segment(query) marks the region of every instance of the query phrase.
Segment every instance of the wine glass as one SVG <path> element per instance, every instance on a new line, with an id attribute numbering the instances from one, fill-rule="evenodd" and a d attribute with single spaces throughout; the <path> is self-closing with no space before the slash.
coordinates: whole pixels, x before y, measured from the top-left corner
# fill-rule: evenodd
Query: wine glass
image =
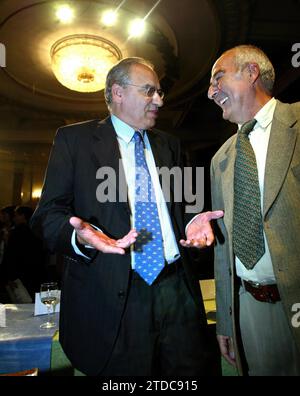
<path id="1" fill-rule="evenodd" d="M 46 305 L 47 309 L 47 322 L 44 323 L 40 325 L 41 328 L 45 328 L 47 329 L 52 328 L 56 326 L 56 323 L 52 320 L 51 319 L 50 314 L 50 310 L 52 306 L 52 313 L 54 313 L 55 305 L 57 304 L 58 296 L 58 286 L 57 282 L 48 282 L 46 283 L 42 283 L 40 289 L 40 298 L 42 303 Z"/>

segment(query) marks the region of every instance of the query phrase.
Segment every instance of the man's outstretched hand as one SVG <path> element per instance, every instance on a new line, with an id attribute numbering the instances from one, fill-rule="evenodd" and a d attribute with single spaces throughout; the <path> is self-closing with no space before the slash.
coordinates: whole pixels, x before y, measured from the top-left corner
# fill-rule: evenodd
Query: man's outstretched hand
<path id="1" fill-rule="evenodd" d="M 121 254 L 121 255 L 125 254 L 125 250 L 136 241 L 137 233 L 135 229 L 130 230 L 129 233 L 122 238 L 117 240 L 111 238 L 106 235 L 100 231 L 95 229 L 88 223 L 77 217 L 70 217 L 70 223 L 74 228 L 76 232 L 79 244 L 88 245 L 104 253 Z"/>
<path id="2" fill-rule="evenodd" d="M 203 248 L 211 245 L 214 241 L 214 236 L 210 221 L 216 219 L 223 217 L 224 213 L 221 209 L 216 211 L 210 211 L 202 213 L 195 217 L 195 218 L 188 226 L 186 231 L 186 235 L 187 239 L 185 240 L 180 240 L 180 244 L 185 247 L 190 247 Z"/>

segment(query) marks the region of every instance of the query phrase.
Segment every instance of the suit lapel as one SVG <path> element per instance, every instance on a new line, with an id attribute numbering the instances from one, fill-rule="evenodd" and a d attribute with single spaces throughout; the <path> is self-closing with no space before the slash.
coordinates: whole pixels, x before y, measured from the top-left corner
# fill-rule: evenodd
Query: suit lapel
<path id="1" fill-rule="evenodd" d="M 116 198 L 125 209 L 130 213 L 129 203 L 128 205 L 127 187 L 124 170 L 122 165 L 121 156 L 115 131 L 109 117 L 98 123 L 93 135 L 94 139 L 92 150 L 92 158 L 98 170 L 100 168 L 110 168 L 114 170 L 116 177 L 116 183 L 113 183 L 112 188 L 116 189 Z"/>
<path id="2" fill-rule="evenodd" d="M 296 142 L 296 128 L 293 128 L 296 122 L 296 118 L 292 112 L 290 106 L 278 102 L 275 111 L 271 129 L 266 162 L 265 172 L 264 195 L 263 216 L 265 217 L 267 213 L 277 196 L 285 179 L 293 154 Z"/>
<path id="3" fill-rule="evenodd" d="M 223 155 L 220 159 L 219 166 L 221 174 L 222 191 L 225 192 L 223 197 L 224 201 L 224 221 L 228 230 L 230 236 L 231 235 L 233 214 L 233 205 L 234 187 L 233 189 L 234 181 L 234 166 L 236 155 L 235 147 L 236 141 L 236 136 L 234 136 L 232 141 L 230 145 L 227 150 L 223 154 Z"/>
<path id="4" fill-rule="evenodd" d="M 154 131 L 149 131 L 147 134 L 150 143 L 156 166 L 158 167 L 167 166 L 171 166 L 171 165 L 168 161 L 168 156 L 169 150 L 166 150 L 163 143 L 162 138 Z"/>
<path id="5" fill-rule="evenodd" d="M 167 146 L 166 148 L 162 138 L 154 131 L 149 131 L 147 134 L 151 147 L 153 156 L 155 161 L 156 167 L 160 168 L 164 166 L 169 168 L 170 170 L 173 165 L 171 159 L 171 152 Z M 171 212 L 171 202 L 173 202 L 173 197 L 174 193 L 173 189 L 173 185 L 171 183 L 170 188 L 171 199 L 166 199 L 169 197 L 165 197 L 166 203 L 170 214 Z M 162 186 L 161 174 L 159 175 L 160 185 Z"/>
<path id="6" fill-rule="evenodd" d="M 92 154 L 93 160 L 98 167 L 103 166 L 107 166 L 111 167 L 117 171 L 119 164 L 119 160 L 121 157 L 117 141 L 116 134 L 114 130 L 113 126 L 109 118 L 108 118 L 98 123 L 93 135 L 94 139 L 92 150 Z"/>

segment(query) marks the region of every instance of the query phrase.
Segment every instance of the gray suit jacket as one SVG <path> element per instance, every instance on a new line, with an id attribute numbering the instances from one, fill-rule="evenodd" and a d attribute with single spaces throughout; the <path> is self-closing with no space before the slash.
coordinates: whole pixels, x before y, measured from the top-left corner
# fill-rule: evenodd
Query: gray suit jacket
<path id="1" fill-rule="evenodd" d="M 265 172 L 263 208 L 263 224 L 271 255 L 274 272 L 281 297 L 290 326 L 300 351 L 300 327 L 293 327 L 291 323 L 292 318 L 295 314 L 295 303 L 300 303 L 300 103 L 286 104 L 277 101 L 272 124 L 268 148 Z M 233 183 L 234 165 L 236 153 L 235 148 L 237 133 L 225 142 L 212 159 L 211 168 L 212 202 L 213 210 L 224 209 L 224 218 L 218 220 L 217 225 L 219 231 L 215 248 L 215 271 L 217 310 L 217 334 L 233 336 L 235 346 L 237 346 L 237 329 L 235 321 L 235 297 L 237 291 L 235 287 L 235 270 L 232 237 L 233 203 Z"/>

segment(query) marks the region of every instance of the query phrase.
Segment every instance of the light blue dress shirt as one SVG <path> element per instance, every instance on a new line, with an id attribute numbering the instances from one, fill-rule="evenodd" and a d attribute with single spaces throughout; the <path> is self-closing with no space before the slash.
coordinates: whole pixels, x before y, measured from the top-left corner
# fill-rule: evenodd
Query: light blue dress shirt
<path id="1" fill-rule="evenodd" d="M 160 184 L 157 170 L 147 133 L 144 133 L 145 156 L 154 187 L 162 233 L 165 259 L 169 264 L 177 260 L 180 256 L 178 247 L 172 225 L 170 217 Z M 127 124 L 114 115 L 111 115 L 111 119 L 116 132 L 123 166 L 125 174 L 126 181 L 128 188 L 128 195 L 129 205 L 131 209 L 131 226 L 133 229 L 135 214 L 134 210 L 135 188 L 135 164 L 134 141 L 133 137 L 135 130 Z M 76 245 L 75 231 L 72 236 L 72 244 L 76 253 L 85 257 L 86 257 L 78 248 Z M 135 255 L 132 245 L 131 252 L 131 260 L 132 268 L 135 268 Z"/>

